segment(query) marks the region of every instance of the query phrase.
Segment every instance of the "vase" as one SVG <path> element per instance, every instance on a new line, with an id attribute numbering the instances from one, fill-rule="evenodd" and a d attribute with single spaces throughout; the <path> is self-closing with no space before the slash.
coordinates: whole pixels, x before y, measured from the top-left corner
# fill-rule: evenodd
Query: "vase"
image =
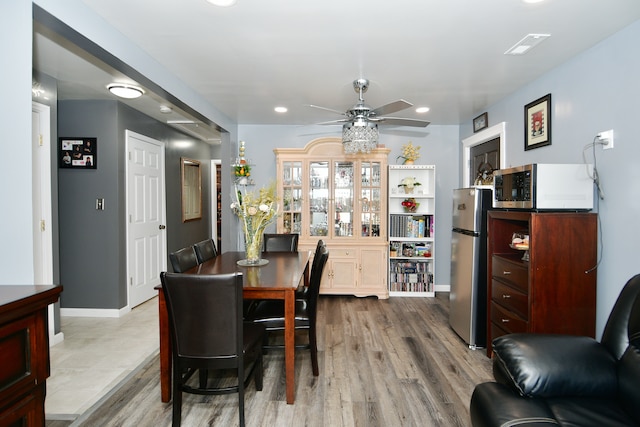
<path id="1" fill-rule="evenodd" d="M 403 186 L 405 194 L 413 194 L 414 190 L 414 188 L 412 187 L 410 188 L 406 186 Z"/>
<path id="2" fill-rule="evenodd" d="M 405 160 L 403 164 L 408 165 L 412 165 L 414 164 L 414 160 L 410 160 L 409 159 Z"/>
<path id="3" fill-rule="evenodd" d="M 259 266 L 267 264 L 268 260 L 261 258 L 262 252 L 262 245 L 263 233 L 261 229 L 257 232 L 252 234 L 247 232 L 245 235 L 245 259 L 237 261 L 237 264 L 244 266 Z"/>

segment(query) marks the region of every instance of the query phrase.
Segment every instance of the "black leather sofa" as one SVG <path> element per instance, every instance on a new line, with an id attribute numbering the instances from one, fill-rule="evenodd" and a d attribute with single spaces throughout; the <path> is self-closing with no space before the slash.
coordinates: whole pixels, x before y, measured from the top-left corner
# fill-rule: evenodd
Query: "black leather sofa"
<path id="1" fill-rule="evenodd" d="M 538 334 L 512 334 L 496 338 L 492 343 L 493 351 L 493 371 L 496 382 L 488 382 L 477 385 L 471 397 L 470 410 L 471 420 L 473 427 L 514 426 L 594 426 L 603 427 L 640 425 L 640 275 L 636 275 L 628 281 L 618 298 L 609 317 L 600 342 L 588 337 Z"/>

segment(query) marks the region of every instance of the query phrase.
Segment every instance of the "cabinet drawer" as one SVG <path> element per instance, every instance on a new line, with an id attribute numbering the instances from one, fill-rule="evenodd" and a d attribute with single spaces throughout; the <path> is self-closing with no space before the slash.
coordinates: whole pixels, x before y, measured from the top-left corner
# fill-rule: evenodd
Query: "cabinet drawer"
<path id="1" fill-rule="evenodd" d="M 500 278 L 512 284 L 523 292 L 528 294 L 528 271 L 524 266 L 513 263 L 506 259 L 494 255 L 492 258 L 492 276 L 495 277 Z"/>
<path id="2" fill-rule="evenodd" d="M 491 296 L 492 300 L 509 310 L 514 312 L 524 319 L 528 319 L 528 296 L 511 287 L 504 284 L 497 280 L 492 280 L 492 287 Z"/>
<path id="3" fill-rule="evenodd" d="M 491 322 L 494 323 L 509 333 L 527 332 L 527 322 L 515 313 L 508 310 L 492 301 L 491 306 Z"/>
<path id="4" fill-rule="evenodd" d="M 506 334 L 510 333 L 501 327 L 503 325 L 496 325 L 495 323 L 491 322 L 490 327 L 491 339 L 492 341 L 497 338 L 504 335 L 508 335 Z M 488 343 L 487 347 L 488 351 L 489 349 L 488 356 L 491 357 L 492 349 L 492 343 Z"/>
<path id="5" fill-rule="evenodd" d="M 356 249 L 351 248 L 329 247 L 330 253 L 330 258 L 334 259 L 335 258 L 356 258 L 358 254 L 358 250 Z"/>

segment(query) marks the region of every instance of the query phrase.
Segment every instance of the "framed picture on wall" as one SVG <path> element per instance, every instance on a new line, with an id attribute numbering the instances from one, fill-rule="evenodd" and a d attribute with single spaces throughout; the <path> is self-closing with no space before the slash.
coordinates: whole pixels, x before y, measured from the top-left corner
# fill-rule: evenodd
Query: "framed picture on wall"
<path id="1" fill-rule="evenodd" d="M 473 129 L 474 133 L 479 131 L 488 127 L 488 113 L 486 112 L 473 119 Z"/>
<path id="2" fill-rule="evenodd" d="M 59 162 L 59 168 L 88 169 L 97 169 L 97 138 L 93 137 L 80 137 L 76 138 L 70 137 L 61 137 L 59 140 L 59 148 L 58 152 Z"/>
<path id="3" fill-rule="evenodd" d="M 551 116 L 551 93 L 544 96 L 524 106 L 525 126 L 524 150 L 529 150 L 545 146 L 551 145 L 551 127 L 552 123 Z"/>

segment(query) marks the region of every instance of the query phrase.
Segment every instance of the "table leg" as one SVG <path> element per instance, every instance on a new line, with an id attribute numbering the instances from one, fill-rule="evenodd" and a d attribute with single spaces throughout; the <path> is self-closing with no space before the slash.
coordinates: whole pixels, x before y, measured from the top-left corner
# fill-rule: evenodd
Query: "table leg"
<path id="1" fill-rule="evenodd" d="M 161 402 L 169 402 L 171 398 L 171 378 L 172 362 L 171 347 L 168 318 L 168 313 L 166 303 L 162 289 L 159 289 L 159 295 L 158 299 L 159 307 L 159 327 L 160 369 Z"/>
<path id="2" fill-rule="evenodd" d="M 286 400 L 288 404 L 294 404 L 295 378 L 294 380 L 295 371 L 294 365 L 295 361 L 295 291 L 292 289 L 285 292 L 285 365 L 286 387 Z"/>

